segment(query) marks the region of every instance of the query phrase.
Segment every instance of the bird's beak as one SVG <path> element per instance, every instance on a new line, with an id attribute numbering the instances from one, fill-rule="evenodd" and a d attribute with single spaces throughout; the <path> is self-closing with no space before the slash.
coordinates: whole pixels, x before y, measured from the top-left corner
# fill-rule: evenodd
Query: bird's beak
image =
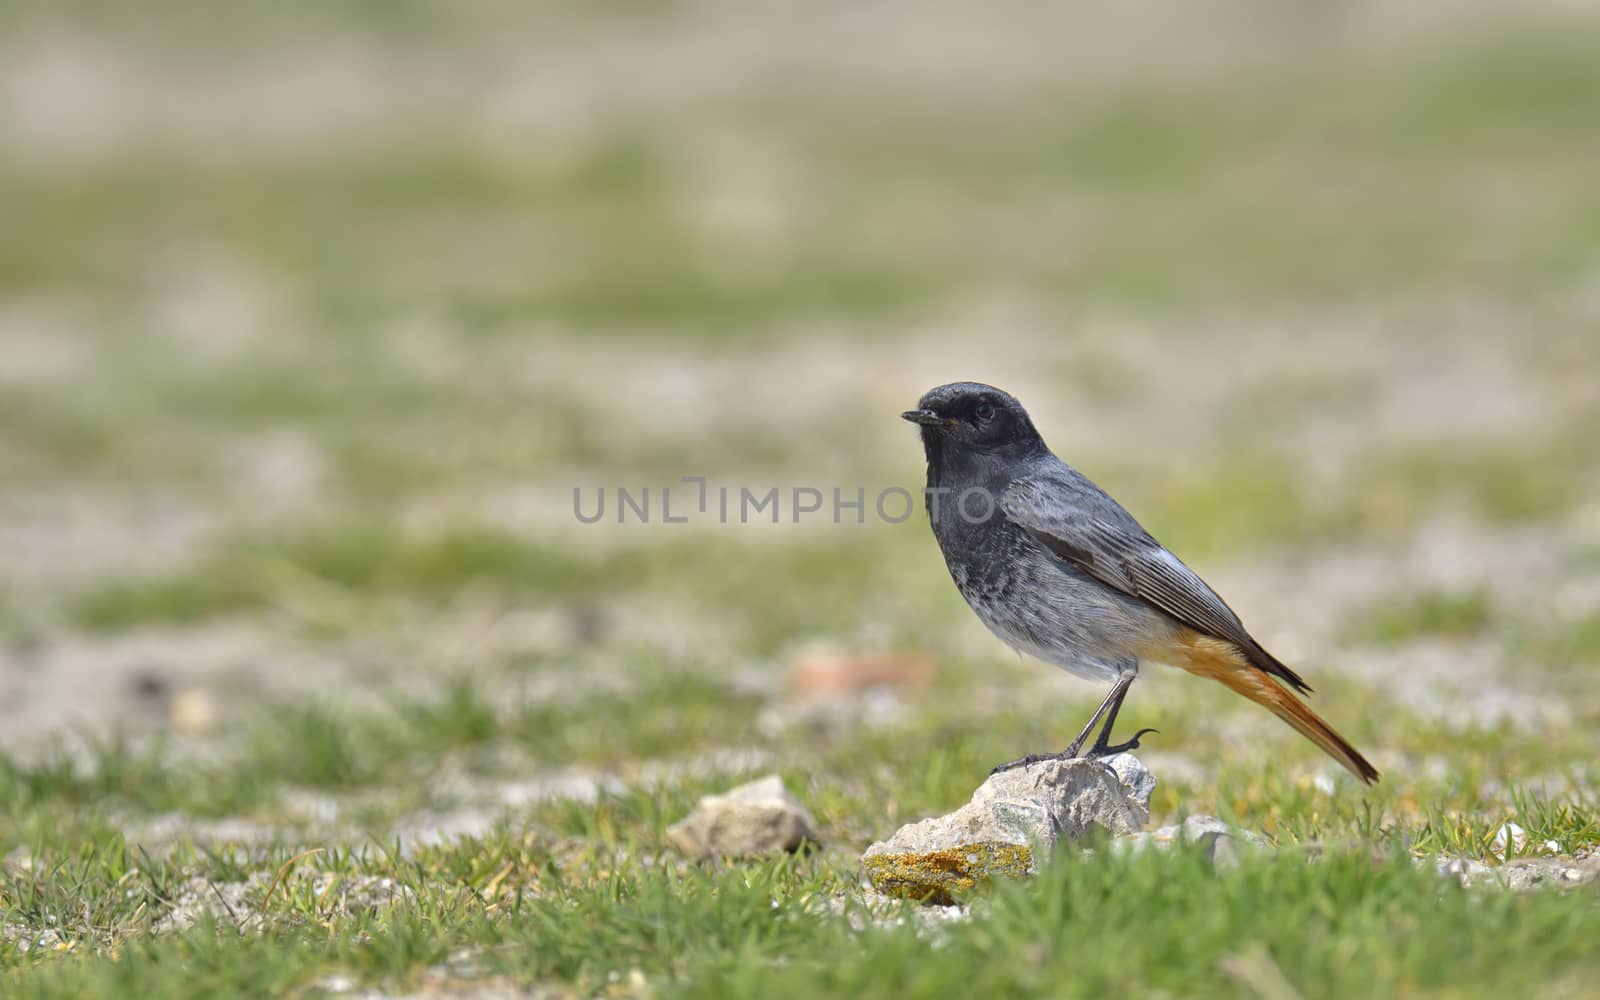
<path id="1" fill-rule="evenodd" d="M 924 426 L 936 427 L 943 425 L 944 421 L 938 414 L 931 410 L 925 409 L 909 410 L 901 414 L 902 419 Z"/>

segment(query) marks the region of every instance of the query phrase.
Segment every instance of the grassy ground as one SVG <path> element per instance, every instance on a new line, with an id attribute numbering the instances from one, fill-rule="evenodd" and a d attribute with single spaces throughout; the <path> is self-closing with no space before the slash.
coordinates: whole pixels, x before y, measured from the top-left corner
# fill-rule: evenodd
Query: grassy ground
<path id="1" fill-rule="evenodd" d="M 1600 721 L 1600 493 L 1600 182 L 1590 135 L 1600 102 L 1595 26 L 1524 18 L 1471 25 L 1236 9 L 1174 28 L 1099 8 L 973 24 L 953 3 L 880 25 L 714 4 L 275 6 L 222 19 L 189 3 L 131 22 L 120 6 L 18 3 L 0 22 L 0 621 L 0 992 L 8 995 L 967 995 L 1583 995 L 1596 970 L 1596 892 L 1470 890 L 1434 873 L 1435 860 L 1587 857 L 1600 843 L 1594 733 Z M 960 604 L 922 522 L 774 523 L 578 524 L 571 491 L 659 488 L 701 474 L 715 487 L 916 488 L 920 449 L 895 416 L 931 384 L 959 378 L 991 380 L 1020 394 L 1059 453 L 1103 482 L 1226 595 L 1264 642 L 1313 681 L 1317 706 L 1385 772 L 1367 791 L 1265 714 L 1157 666 L 1136 686 L 1124 725 L 1148 726 L 1156 823 L 1206 813 L 1264 834 L 1275 849 L 1219 872 L 1193 854 L 1094 855 L 930 916 L 864 895 L 856 855 L 901 823 L 959 805 L 995 762 L 1064 744 L 1103 693 L 1003 651 Z M 822 849 L 800 857 L 698 866 L 669 849 L 663 831 L 702 795 L 775 770 L 817 817 Z M 929 663 L 902 682 L 823 698 L 804 690 L 802 661 L 820 655 Z M 877 25 L 904 45 L 861 48 Z M 1497 849 L 1506 822 L 1527 838 Z"/>

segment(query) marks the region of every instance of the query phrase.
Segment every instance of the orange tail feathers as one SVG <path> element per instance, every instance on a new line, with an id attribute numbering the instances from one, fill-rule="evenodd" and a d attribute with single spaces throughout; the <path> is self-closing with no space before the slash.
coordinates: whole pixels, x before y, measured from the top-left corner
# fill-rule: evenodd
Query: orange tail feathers
<path id="1" fill-rule="evenodd" d="M 1273 713 L 1366 783 L 1375 783 L 1380 773 L 1347 741 L 1294 694 L 1248 662 L 1232 643 L 1190 631 L 1179 638 L 1179 656 L 1150 658 L 1176 660 L 1174 664 L 1194 674 L 1214 679 Z"/>

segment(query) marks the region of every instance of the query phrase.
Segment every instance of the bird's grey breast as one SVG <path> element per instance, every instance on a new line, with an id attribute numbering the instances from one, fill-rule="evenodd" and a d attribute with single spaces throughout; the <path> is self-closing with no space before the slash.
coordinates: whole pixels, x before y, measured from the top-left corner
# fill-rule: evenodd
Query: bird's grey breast
<path id="1" fill-rule="evenodd" d="M 1057 557 L 1023 528 L 997 511 L 985 520 L 970 516 L 980 506 L 975 502 L 964 508 L 950 506 L 932 512 L 933 530 L 957 588 L 988 629 L 1013 648 L 1092 680 L 1112 680 L 1138 658 L 1134 649 L 1155 629 L 1167 628 L 1163 617 L 1145 604 L 1110 589 Z"/>
<path id="2" fill-rule="evenodd" d="M 1018 560 L 1027 555 L 1029 548 L 1038 546 L 1022 529 L 997 512 L 987 519 L 979 521 L 968 518 L 953 505 L 949 505 L 934 516 L 933 529 L 953 579 L 962 594 L 986 622 L 996 606 L 1017 599 Z"/>

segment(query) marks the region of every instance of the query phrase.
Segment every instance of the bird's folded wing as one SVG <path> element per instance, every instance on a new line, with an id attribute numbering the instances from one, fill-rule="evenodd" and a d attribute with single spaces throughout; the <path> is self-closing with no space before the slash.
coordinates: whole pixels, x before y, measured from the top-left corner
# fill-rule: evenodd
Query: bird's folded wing
<path id="1" fill-rule="evenodd" d="M 1264 650 L 1249 634 L 1238 617 L 1210 587 L 1108 498 L 1102 499 L 1108 510 L 1103 514 L 1065 502 L 1053 481 L 1024 481 L 1013 483 L 1000 497 L 999 506 L 1008 519 L 1022 527 L 1053 553 L 1103 583 L 1146 602 L 1192 629 L 1237 644 L 1256 666 L 1286 681 L 1297 690 L 1310 691 L 1303 679 Z"/>

